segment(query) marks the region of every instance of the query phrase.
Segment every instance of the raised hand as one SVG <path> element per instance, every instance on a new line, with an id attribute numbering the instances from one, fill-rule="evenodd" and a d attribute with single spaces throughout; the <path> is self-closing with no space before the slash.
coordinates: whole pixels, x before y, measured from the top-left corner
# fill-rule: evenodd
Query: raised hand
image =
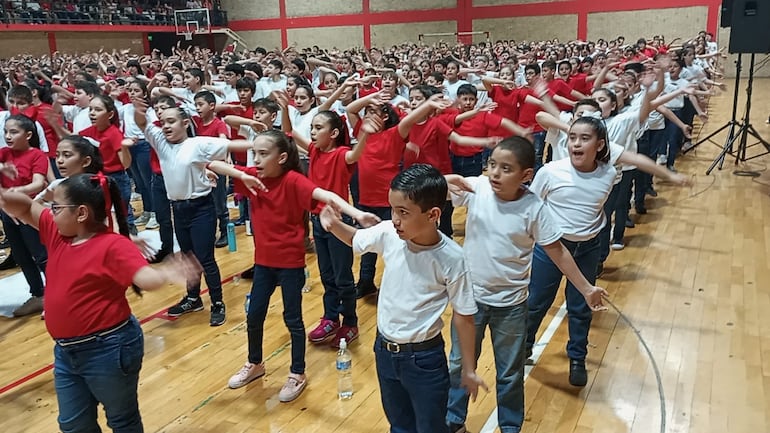
<path id="1" fill-rule="evenodd" d="M 331 232 L 333 226 L 337 224 L 342 222 L 341 213 L 331 205 L 326 205 L 322 210 L 319 216 L 322 226 L 326 231 Z M 0 197 L 0 205 L 1 203 L 1 195 Z"/>
<path id="2" fill-rule="evenodd" d="M 374 134 L 383 130 L 384 124 L 383 120 L 378 117 L 380 116 L 370 116 L 363 119 L 363 122 L 360 130 L 368 134 Z"/>

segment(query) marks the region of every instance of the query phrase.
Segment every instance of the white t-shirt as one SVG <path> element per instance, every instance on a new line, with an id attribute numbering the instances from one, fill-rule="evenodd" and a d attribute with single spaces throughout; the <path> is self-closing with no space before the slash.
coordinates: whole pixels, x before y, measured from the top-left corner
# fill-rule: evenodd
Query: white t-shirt
<path id="1" fill-rule="evenodd" d="M 277 90 L 281 90 L 286 89 L 287 83 L 287 77 L 281 74 L 279 80 L 275 81 L 268 77 L 264 77 L 259 80 L 256 84 L 256 89 L 253 98 L 253 102 L 259 99 L 268 97 L 272 91 Z"/>
<path id="2" fill-rule="evenodd" d="M 144 140 L 144 133 L 135 122 L 134 116 L 135 110 L 133 104 L 127 104 L 122 106 L 119 110 L 120 117 L 122 125 L 122 130 L 126 138 L 136 138 L 140 140 Z"/>
<path id="3" fill-rule="evenodd" d="M 576 242 L 590 240 L 600 232 L 605 223 L 605 216 L 603 210 L 603 206 L 613 186 L 616 175 L 616 170 L 612 163 L 599 163 L 596 169 L 591 172 L 580 172 L 573 167 L 570 159 L 563 159 L 545 164 L 537 173 L 529 189 L 543 199 L 555 220 L 565 239 Z M 622 153 L 622 148 L 614 151 Z"/>
<path id="4" fill-rule="evenodd" d="M 454 311 L 462 315 L 472 315 L 477 312 L 470 277 L 465 264 L 461 247 L 453 241 L 442 234 L 438 244 L 426 247 L 399 239 L 391 220 L 382 222 L 373 227 L 357 230 L 352 243 L 353 250 L 356 254 L 374 252 L 382 255 L 386 264 L 381 285 L 377 311 L 377 323 L 379 332 L 388 340 L 401 344 L 422 342 L 437 336 L 443 328 L 442 314 L 450 302 Z"/>
<path id="5" fill-rule="evenodd" d="M 319 109 L 318 107 L 314 107 L 305 113 L 302 113 L 293 106 L 288 106 L 289 114 L 292 124 L 292 128 L 300 133 L 305 137 L 310 138 L 311 126 L 313 117 L 318 113 Z"/>
<path id="6" fill-rule="evenodd" d="M 669 75 L 666 76 L 666 81 L 663 94 L 671 93 L 677 90 L 682 88 L 686 88 L 690 83 L 686 80 L 680 77 L 679 79 L 675 80 L 671 79 Z M 678 109 L 682 109 L 684 106 L 684 95 L 679 95 L 665 104 L 666 107 L 673 110 Z"/>
<path id="7" fill-rule="evenodd" d="M 473 187 L 474 193 L 464 192 L 460 195 L 451 194 L 454 207 L 467 206 L 466 231 L 463 249 L 467 266 L 471 275 L 475 300 L 483 304 L 496 307 L 506 307 L 520 304 L 527 299 L 532 256 L 534 243 L 547 245 L 560 240 L 562 233 L 542 200 L 524 187 L 524 195 L 514 201 L 502 201 L 495 194 L 486 176 L 465 178 Z"/>
<path id="8" fill-rule="evenodd" d="M 568 142 L 568 133 L 559 128 L 549 128 L 546 134 L 545 142 L 551 145 L 552 153 L 552 160 L 557 160 L 567 158 L 569 157 Z M 570 124 L 572 120 L 573 114 L 569 112 L 560 112 L 559 119 L 562 123 Z"/>
<path id="9" fill-rule="evenodd" d="M 637 140 L 643 133 L 646 128 L 646 120 L 643 125 L 639 123 L 640 107 L 636 106 L 626 106 L 616 115 L 606 119 L 606 123 L 608 139 L 612 142 L 622 146 L 626 151 L 637 152 Z M 634 166 L 621 165 L 622 172 L 637 168 Z"/>
<path id="10" fill-rule="evenodd" d="M 49 149 L 46 137 L 42 126 L 39 122 L 35 121 L 35 125 L 36 129 L 39 139 L 39 149 L 43 152 L 47 154 Z M 11 115 L 9 111 L 2 111 L 0 114 L 0 139 L 0 148 L 8 147 L 4 139 L 5 133 L 5 124 L 7 120 Z"/>
<path id="11" fill-rule="evenodd" d="M 170 144 L 166 139 L 161 128 L 149 123 L 145 131 L 147 140 L 156 152 L 164 175 L 164 180 L 169 200 L 184 200 L 200 198 L 209 194 L 212 188 L 211 183 L 205 173 L 205 166 L 213 160 L 225 160 L 228 152 L 229 140 L 215 137 L 192 137 L 179 144 Z"/>
<path id="12" fill-rule="evenodd" d="M 73 127 L 72 132 L 78 134 L 85 129 L 92 126 L 89 115 L 89 108 L 87 107 L 82 108 L 75 105 L 64 105 L 62 107 L 63 117 L 66 122 L 72 123 Z"/>
<path id="13" fill-rule="evenodd" d="M 443 93 L 445 97 L 451 101 L 455 101 L 457 98 L 457 91 L 460 86 L 466 84 L 470 84 L 464 80 L 459 80 L 454 83 L 449 83 L 448 79 L 443 81 Z"/>

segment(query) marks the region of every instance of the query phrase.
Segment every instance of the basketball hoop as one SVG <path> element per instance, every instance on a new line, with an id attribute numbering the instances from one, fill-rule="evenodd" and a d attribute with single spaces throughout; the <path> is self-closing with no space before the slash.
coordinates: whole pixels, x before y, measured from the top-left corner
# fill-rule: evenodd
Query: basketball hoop
<path id="1" fill-rule="evenodd" d="M 193 40 L 193 33 L 188 31 L 186 31 L 182 33 L 186 41 L 190 41 Z"/>

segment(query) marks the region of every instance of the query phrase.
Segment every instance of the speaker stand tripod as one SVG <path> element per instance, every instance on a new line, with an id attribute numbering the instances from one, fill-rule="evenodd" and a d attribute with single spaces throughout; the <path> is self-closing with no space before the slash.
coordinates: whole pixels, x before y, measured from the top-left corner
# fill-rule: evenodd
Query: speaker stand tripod
<path id="1" fill-rule="evenodd" d="M 754 74 L 755 54 L 751 53 L 745 112 L 742 123 L 736 120 L 741 69 L 741 55 L 739 52 L 736 64 L 736 76 L 731 120 L 714 132 L 696 144 L 697 145 L 709 140 L 714 136 L 729 127 L 727 139 L 720 153 L 714 160 L 706 172 L 707 176 L 717 167 L 721 170 L 727 154 L 735 157 L 735 164 L 760 157 L 770 153 L 770 144 L 761 137 L 750 122 L 751 100 Z M 746 158 L 746 149 L 760 144 L 765 147 L 765 152 Z M 754 176 L 756 173 L 745 171 L 734 171 L 736 175 Z M 747 145 L 749 134 L 759 142 Z"/>

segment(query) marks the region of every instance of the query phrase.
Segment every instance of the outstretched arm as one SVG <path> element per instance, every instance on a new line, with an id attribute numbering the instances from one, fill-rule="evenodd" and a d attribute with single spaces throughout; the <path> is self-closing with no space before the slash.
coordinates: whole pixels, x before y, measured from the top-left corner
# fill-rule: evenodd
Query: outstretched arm
<path id="1" fill-rule="evenodd" d="M 584 297 L 589 307 L 592 311 L 599 311 L 606 310 L 602 301 L 602 295 L 608 295 L 605 290 L 592 284 L 587 280 L 578 267 L 569 252 L 559 240 L 550 244 L 542 246 L 544 250 L 551 259 L 564 274 L 571 281 Z"/>
<path id="2" fill-rule="evenodd" d="M 356 228 L 344 223 L 341 218 L 340 212 L 327 204 L 322 210 L 320 216 L 323 228 L 332 234 L 347 245 L 352 246 L 353 237 L 357 231 Z"/>
<path id="3" fill-rule="evenodd" d="M 34 201 L 27 195 L 21 192 L 11 191 L 4 189 L 0 189 L 0 207 L 8 214 L 18 219 L 24 223 L 38 230 L 40 216 L 44 209 L 42 205 Z"/>

